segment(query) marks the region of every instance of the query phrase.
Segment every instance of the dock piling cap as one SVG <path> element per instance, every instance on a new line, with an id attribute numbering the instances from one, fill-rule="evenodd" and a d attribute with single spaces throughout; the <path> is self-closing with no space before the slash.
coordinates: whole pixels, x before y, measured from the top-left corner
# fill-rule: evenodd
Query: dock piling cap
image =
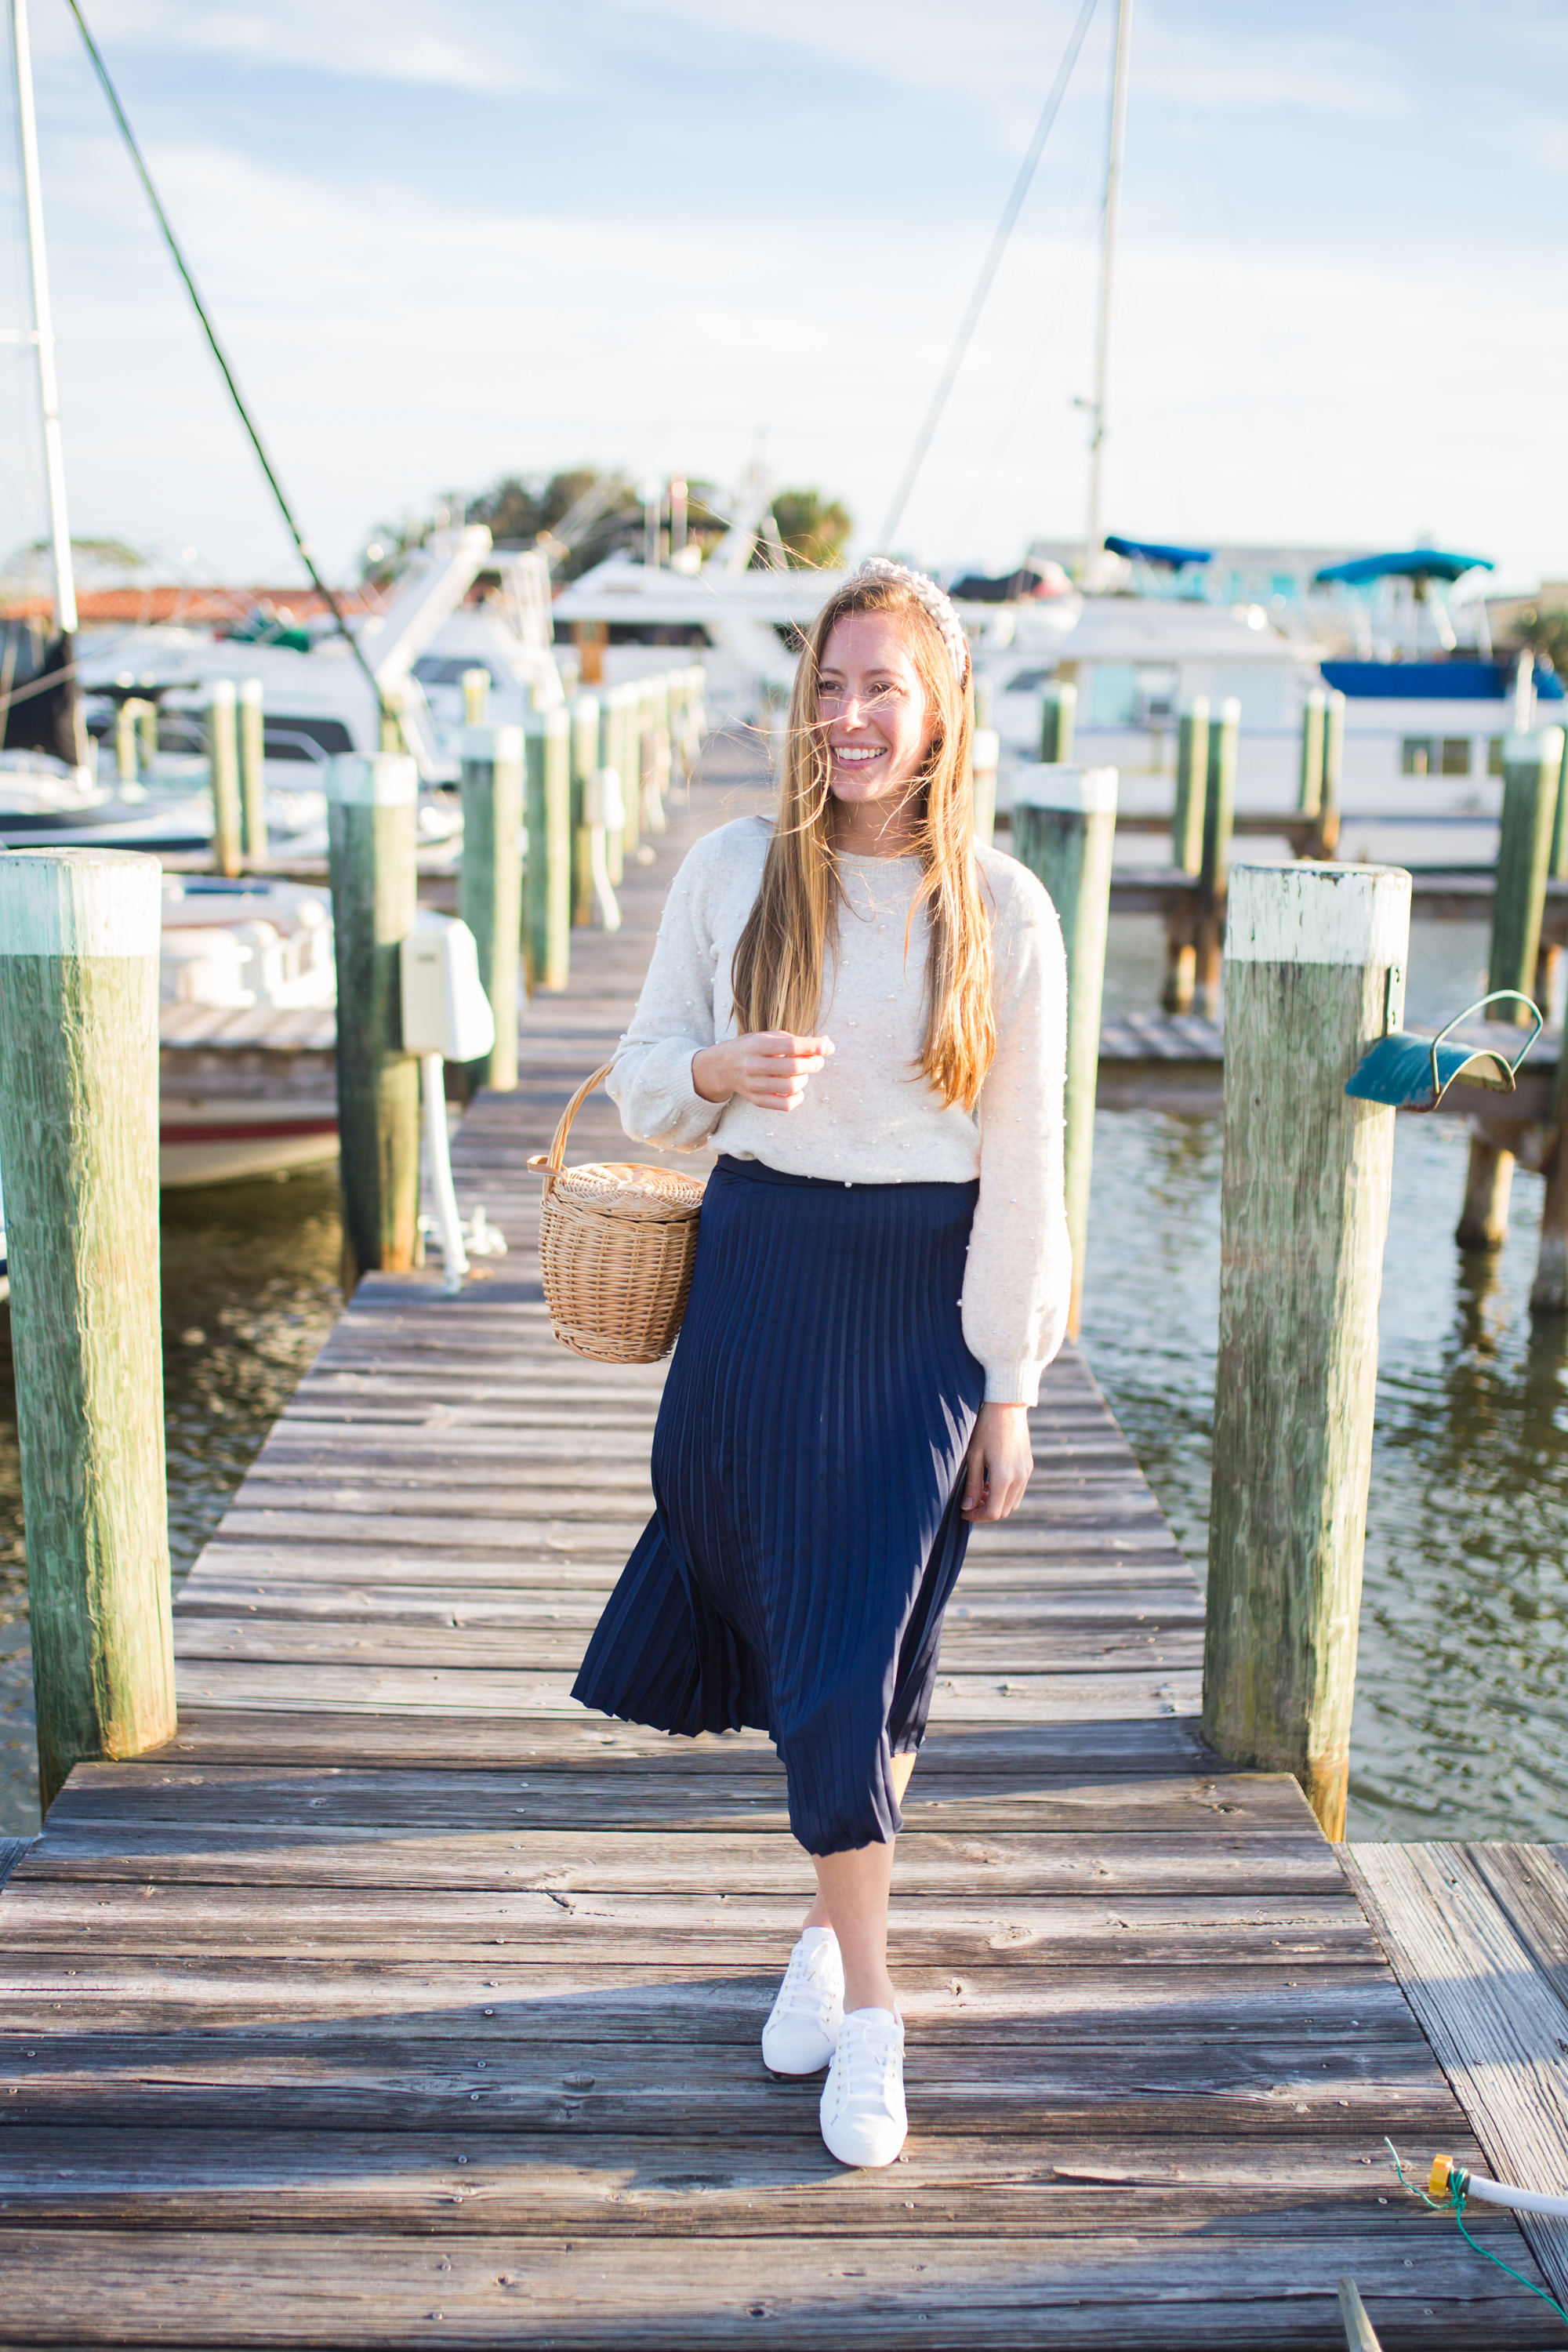
<path id="1" fill-rule="evenodd" d="M 1363 1056 L 1345 1085 L 1345 1095 L 1400 1109 L 1428 1112 L 1437 1109 L 1450 1086 L 1458 1081 L 1504 1093 L 1515 1091 L 1517 1070 L 1543 1027 L 1543 1015 L 1531 999 L 1517 990 L 1493 991 L 1456 1015 L 1435 1037 L 1395 1028 L 1377 1041 Z M 1505 1000 L 1525 1005 L 1535 1024 L 1517 1053 L 1510 1056 L 1500 1046 L 1448 1042 L 1454 1029 L 1489 1003 Z"/>

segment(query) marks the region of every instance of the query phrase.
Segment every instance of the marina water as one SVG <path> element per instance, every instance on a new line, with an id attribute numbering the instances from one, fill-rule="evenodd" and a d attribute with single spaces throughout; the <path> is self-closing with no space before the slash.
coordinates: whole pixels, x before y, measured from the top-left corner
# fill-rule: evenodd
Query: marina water
<path id="1" fill-rule="evenodd" d="M 1352 1836 L 1560 1839 L 1568 1822 L 1568 1328 L 1532 1329 L 1527 1308 L 1542 1185 L 1522 1173 L 1514 1186 L 1514 1232 L 1496 1262 L 1463 1261 L 1451 1242 L 1464 1179 L 1466 1130 L 1460 1119 L 1402 1118 L 1397 1132 L 1393 1213 L 1384 1266 L 1377 1413 L 1352 1767 Z M 336 1178 L 330 1172 L 164 1197 L 163 1284 L 171 1544 L 177 1576 L 189 1567 L 339 1310 Z M 1219 1118 L 1119 1110 L 1099 1118 L 1083 1344 L 1185 1551 L 1201 1571 L 1205 1554 L 1219 1257 Z M 37 1827 L 18 1455 L 8 1354 L 0 1359 L 0 1834 Z M 1444 1020 L 1484 988 L 1485 928 L 1417 923 L 1412 936 L 1409 1018 L 1416 1026 Z M 1156 1001 L 1164 940 L 1152 919 L 1112 920 L 1106 1013 L 1148 1010 Z"/>

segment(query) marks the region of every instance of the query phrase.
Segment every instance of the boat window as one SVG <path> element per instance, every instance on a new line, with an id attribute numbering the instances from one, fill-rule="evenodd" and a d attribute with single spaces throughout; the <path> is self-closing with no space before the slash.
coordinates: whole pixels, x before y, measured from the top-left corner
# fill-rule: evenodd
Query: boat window
<path id="1" fill-rule="evenodd" d="M 423 685 L 461 686 L 465 677 L 470 671 L 482 670 L 489 676 L 492 686 L 500 689 L 505 683 L 493 666 L 482 659 L 450 656 L 423 656 L 413 664 L 413 674 Z"/>
<path id="2" fill-rule="evenodd" d="M 1502 776 L 1504 772 L 1504 738 L 1500 735 L 1489 738 L 1488 742 L 1486 769 L 1489 776 Z"/>
<path id="3" fill-rule="evenodd" d="M 637 644 L 649 646 L 689 646 L 703 649 L 710 647 L 713 642 L 706 630 L 699 624 L 637 624 L 616 622 L 608 625 L 608 643 L 614 646 Z"/>
<path id="4" fill-rule="evenodd" d="M 1138 671 L 1132 664 L 1097 663 L 1089 669 L 1086 712 L 1080 688 L 1079 713 L 1084 724 L 1090 728 L 1134 726 L 1139 724 Z"/>
<path id="5" fill-rule="evenodd" d="M 1471 767 L 1471 745 L 1469 737 L 1444 738 L 1441 745 L 1440 772 L 1444 776 L 1468 776 Z"/>
<path id="6" fill-rule="evenodd" d="M 1054 677 L 1054 668 L 1047 667 L 1037 667 L 1020 670 L 1010 678 L 1003 691 L 1009 693 L 1038 691 Z"/>
<path id="7" fill-rule="evenodd" d="M 353 752 L 355 746 L 347 726 L 337 719 L 310 716 L 288 716 L 267 711 L 264 717 L 264 757 L 274 761 L 319 762 L 331 756 Z"/>
<path id="8" fill-rule="evenodd" d="M 1405 775 L 1425 776 L 1436 772 L 1436 746 L 1435 739 L 1424 737 L 1405 737 L 1401 750 L 1401 773 Z"/>

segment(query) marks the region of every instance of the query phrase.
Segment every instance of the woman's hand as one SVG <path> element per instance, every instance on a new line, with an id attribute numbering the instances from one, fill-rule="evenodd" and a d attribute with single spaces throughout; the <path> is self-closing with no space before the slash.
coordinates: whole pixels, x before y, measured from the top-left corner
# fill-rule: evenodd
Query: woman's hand
<path id="1" fill-rule="evenodd" d="M 762 1110 L 786 1113 L 797 1108 L 805 1097 L 809 1079 L 825 1066 L 826 1059 L 834 1051 L 830 1039 L 796 1037 L 784 1033 L 752 1033 L 699 1051 L 691 1062 L 692 1084 L 700 1097 L 711 1103 L 726 1102 L 737 1096 Z"/>
<path id="2" fill-rule="evenodd" d="M 1022 1499 L 1034 1466 L 1026 1405 L 989 1402 L 982 1406 L 965 1462 L 962 1513 L 973 1522 L 1001 1520 L 1011 1514 Z"/>

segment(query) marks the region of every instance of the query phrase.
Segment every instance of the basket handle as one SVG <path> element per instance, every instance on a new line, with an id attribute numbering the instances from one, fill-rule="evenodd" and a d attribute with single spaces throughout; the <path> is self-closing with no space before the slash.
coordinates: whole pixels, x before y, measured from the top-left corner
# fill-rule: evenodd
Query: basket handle
<path id="1" fill-rule="evenodd" d="M 580 1087 L 566 1106 L 556 1127 L 549 1153 L 531 1155 L 527 1163 L 530 1170 L 542 1170 L 548 1181 L 563 1171 L 568 1134 L 575 1117 L 590 1093 L 609 1076 L 614 1066 L 612 1063 L 600 1066 Z"/>

